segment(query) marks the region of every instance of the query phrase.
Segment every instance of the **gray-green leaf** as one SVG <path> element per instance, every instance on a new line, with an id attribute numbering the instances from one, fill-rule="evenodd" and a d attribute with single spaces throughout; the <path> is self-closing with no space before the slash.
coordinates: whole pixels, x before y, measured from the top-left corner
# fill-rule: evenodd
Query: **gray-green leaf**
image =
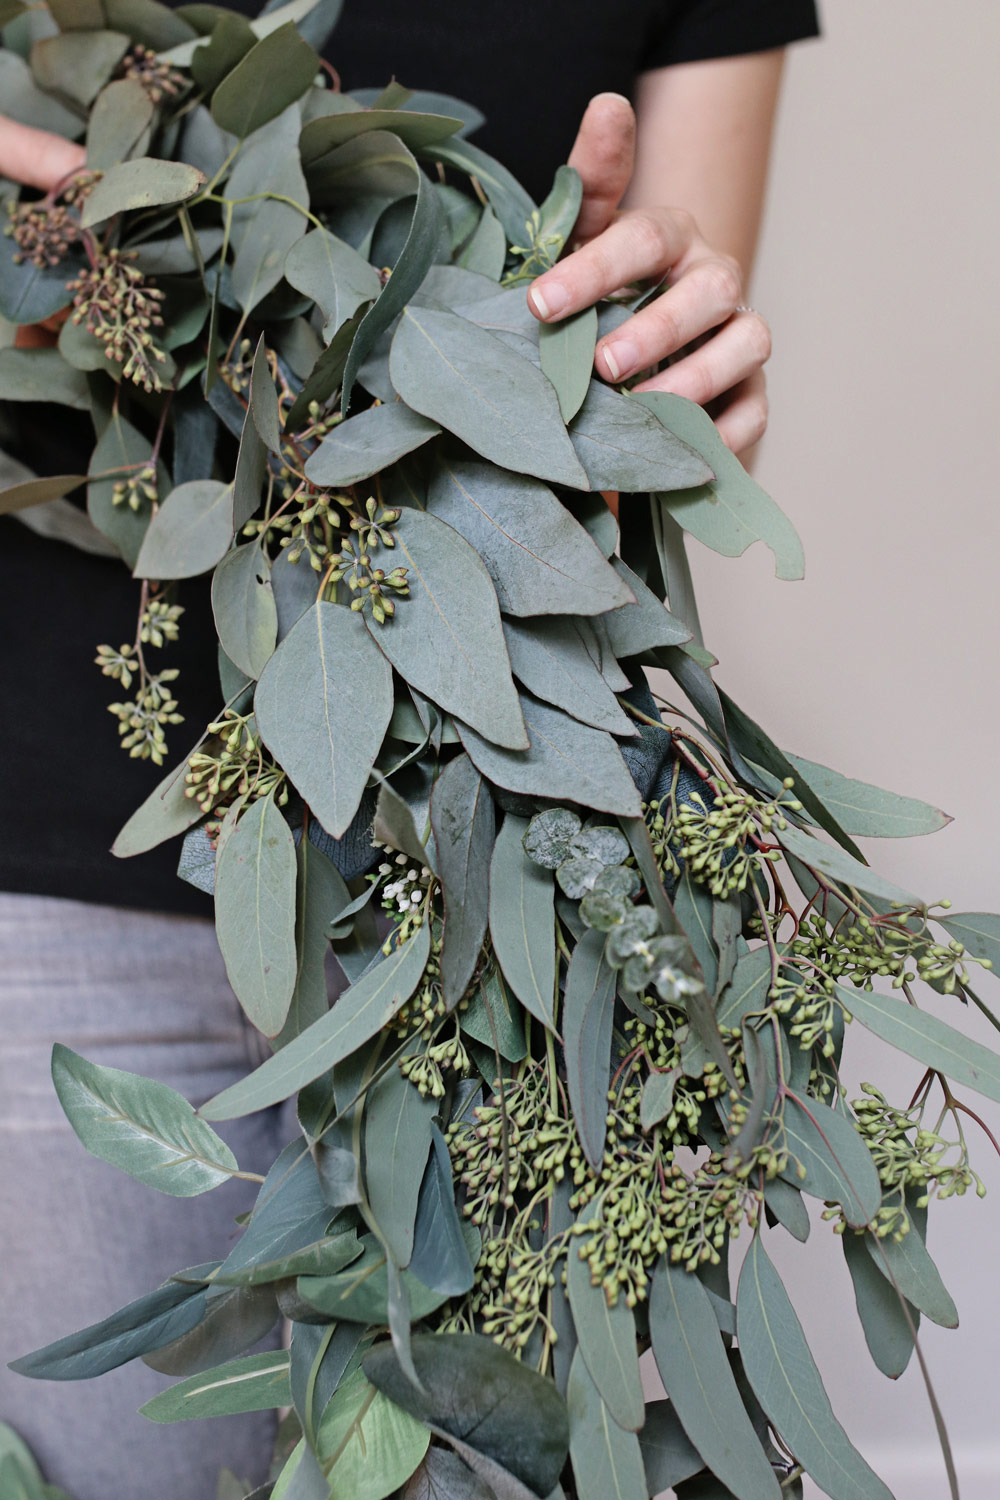
<path id="1" fill-rule="evenodd" d="M 704 483 L 712 477 L 712 471 L 698 453 L 667 430 L 648 409 L 637 400 L 620 394 L 592 379 L 585 400 L 570 429 L 572 444 L 594 490 L 649 491 Z"/>
<path id="2" fill-rule="evenodd" d="M 555 388 L 564 421 L 568 423 L 577 415 L 587 394 L 591 376 L 598 329 L 597 308 L 591 307 L 559 322 L 539 325 L 539 347 L 542 371 Z"/>
<path id="3" fill-rule="evenodd" d="M 409 508 L 394 531 L 398 564 L 408 569 L 409 596 L 398 603 L 396 617 L 383 627 L 364 616 L 373 639 L 404 680 L 497 744 L 519 749 L 527 745 L 527 736 L 503 641 L 498 604 L 490 578 L 476 552 L 458 533 L 435 517 Z"/>
<path id="4" fill-rule="evenodd" d="M 428 509 L 467 539 L 481 557 L 493 581 L 502 611 L 515 615 L 602 614 L 633 603 L 634 596 L 627 582 L 620 580 L 587 533 L 544 483 L 469 458 L 443 456 L 432 478 L 428 499 Z"/>
<path id="5" fill-rule="evenodd" d="M 274 650 L 277 632 L 277 613 L 270 581 L 270 561 L 260 546 L 254 543 L 241 546 L 227 553 L 216 567 L 212 582 L 212 604 L 219 641 L 231 661 L 249 678 L 257 680 Z"/>
<path id="6" fill-rule="evenodd" d="M 737 1324 L 740 1349 L 747 1378 L 765 1413 L 789 1449 L 832 1500 L 893 1500 L 890 1492 L 850 1442 L 834 1414 L 800 1324 L 781 1281 L 757 1236 L 752 1242 L 740 1276 L 737 1298 Z"/>
<path id="7" fill-rule="evenodd" d="M 574 1355 L 568 1379 L 567 1396 L 570 1424 L 570 1450 L 578 1500 L 648 1500 L 648 1492 L 639 1441 L 635 1433 L 622 1428 L 614 1421 L 594 1382 L 578 1348 Z"/>
<path id="8" fill-rule="evenodd" d="M 819 871 L 846 885 L 887 900 L 909 906 L 921 904 L 918 898 L 884 878 L 839 847 L 821 842 L 808 833 L 789 824 L 784 830 L 776 829 L 775 835 L 782 846 L 808 866 Z"/>
<path id="9" fill-rule="evenodd" d="M 508 813 L 496 842 L 490 868 L 489 926 L 495 952 L 506 981 L 526 1009 L 553 1031 L 556 964 L 554 897 L 554 879 L 525 853 L 522 842 L 528 823 Z"/>
<path id="10" fill-rule="evenodd" d="M 752 477 L 734 453 L 724 444 L 712 419 L 700 405 L 667 392 L 641 392 L 636 397 L 656 415 L 664 426 L 702 455 L 715 471 L 715 478 L 697 488 L 659 496 L 660 502 L 683 528 L 709 548 L 728 557 L 740 556 L 752 542 L 762 539 L 774 554 L 777 577 L 789 580 L 801 579 L 805 568 L 802 544 L 791 522 Z"/>
<path id="11" fill-rule="evenodd" d="M 145 533 L 135 564 L 135 576 L 141 578 L 176 579 L 196 576 L 214 567 L 228 550 L 233 534 L 233 485 L 216 480 L 193 480 L 176 487 L 167 495 Z"/>
<path id="12" fill-rule="evenodd" d="M 838 986 L 838 997 L 848 1013 L 869 1030 L 908 1056 L 995 1101 L 1000 1101 L 1000 1057 L 989 1049 L 970 1039 L 935 1016 L 889 995 Z"/>
<path id="13" fill-rule="evenodd" d="M 347 1057 L 383 1028 L 412 994 L 423 974 L 430 948 L 430 924 L 423 924 L 408 940 L 361 977 L 341 995 L 329 1011 L 246 1078 L 215 1096 L 199 1110 L 205 1119 L 236 1118 L 285 1099 Z"/>
<path id="14" fill-rule="evenodd" d="M 255 801 L 241 818 L 218 853 L 215 892 L 216 930 L 230 983 L 250 1021 L 267 1036 L 276 1037 L 286 1018 L 296 979 L 295 919 L 296 857 L 291 830 L 275 804 L 273 794 Z"/>
<path id="15" fill-rule="evenodd" d="M 442 882 L 444 903 L 443 945 L 440 959 L 443 996 L 447 1007 L 452 1010 L 462 997 L 475 969 L 488 922 L 489 862 L 495 840 L 495 816 L 492 798 L 482 777 L 465 754 L 449 761 L 440 774 L 431 793 L 430 815 L 435 847 L 437 872 Z"/>
<path id="16" fill-rule="evenodd" d="M 640 813 L 639 796 L 617 745 L 609 734 L 581 723 L 559 710 L 524 694 L 521 698 L 523 719 L 531 739 L 528 751 L 510 750 L 488 742 L 464 722 L 457 726 L 465 749 L 483 774 L 497 786 L 526 795 L 574 802 L 620 816 L 635 817 Z"/>
<path id="17" fill-rule="evenodd" d="M 562 1021 L 568 1088 L 574 1123 L 585 1155 L 595 1171 L 599 1170 L 605 1146 L 612 1034 L 617 974 L 604 958 L 605 934 L 595 929 L 585 933 L 574 949 L 567 974 Z M 607 1400 L 608 1396 L 588 1356 L 587 1363 Z M 616 1418 L 624 1426 L 631 1426 L 612 1405 Z"/>
<path id="18" fill-rule="evenodd" d="M 296 243 L 286 256 L 284 274 L 287 281 L 318 305 L 324 320 L 323 335 L 326 342 L 367 302 L 376 300 L 381 290 L 381 281 L 377 270 L 350 245 L 325 229 L 313 229 Z"/>
<path id="19" fill-rule="evenodd" d="M 789 1154 L 788 1166 L 781 1176 L 802 1191 L 823 1200 L 841 1202 L 848 1224 L 862 1228 L 876 1217 L 881 1201 L 881 1184 L 870 1152 L 854 1125 L 842 1115 L 810 1097 L 799 1100 L 788 1095 L 783 1110 L 784 1132 Z"/>
<path id="20" fill-rule="evenodd" d="M 841 1238 L 842 1248 L 852 1279 L 858 1312 L 868 1348 L 877 1367 L 892 1380 L 898 1378 L 907 1367 L 914 1348 L 914 1334 L 921 1314 L 913 1307 L 904 1310 L 898 1293 L 876 1267 L 866 1248 L 867 1235 L 845 1233 Z"/>
<path id="21" fill-rule="evenodd" d="M 313 81 L 320 65 L 318 54 L 298 33 L 294 25 L 288 22 L 257 43 L 241 60 L 216 89 L 212 99 L 211 112 L 216 125 L 242 139 L 280 114 L 284 109 L 302 96 Z"/>
<path id="22" fill-rule="evenodd" d="M 414 412 L 400 401 L 371 407 L 338 425 L 322 440 L 305 465 L 305 474 L 315 485 L 329 487 L 347 486 L 374 475 L 424 444 L 441 431 L 437 424 Z"/>
<path id="23" fill-rule="evenodd" d="M 159 1081 L 89 1062 L 58 1042 L 54 1045 L 52 1060 L 53 1083 L 63 1109 L 78 1138 L 92 1155 L 117 1167 L 138 1180 L 172 1196 L 185 1197 L 199 1195 L 229 1179 L 239 1168 L 231 1150 L 208 1125 L 198 1119 L 192 1106 L 178 1093 Z"/>
<path id="24" fill-rule="evenodd" d="M 575 1238 L 570 1240 L 566 1260 L 568 1297 L 578 1340 L 578 1347 L 592 1379 L 613 1420 L 623 1429 L 634 1432 L 643 1426 L 645 1407 L 636 1339 L 635 1319 L 622 1294 L 613 1307 L 608 1305 L 603 1285 L 592 1283 L 590 1266 L 579 1254 L 579 1244 Z"/>
<path id="25" fill-rule="evenodd" d="M 266 1410 L 291 1404 L 289 1358 L 287 1351 L 268 1350 L 242 1357 L 184 1380 L 162 1392 L 139 1409 L 140 1414 L 157 1423 L 164 1423 Z"/>
<path id="26" fill-rule="evenodd" d="M 397 1067 L 393 1067 L 369 1090 L 365 1112 L 364 1133 L 367 1194 L 377 1232 L 399 1268 L 407 1266 L 412 1255 L 418 1196 L 431 1144 L 431 1121 L 437 1107 L 435 1099 L 423 1095 L 404 1078 Z"/>
<path id="27" fill-rule="evenodd" d="M 917 1226 L 911 1222 L 909 1229 L 898 1243 L 892 1235 L 878 1238 L 870 1233 L 865 1235 L 865 1247 L 875 1265 L 892 1286 L 894 1297 L 897 1290 L 915 1307 L 940 1326 L 953 1328 L 958 1326 L 959 1318 L 955 1303 L 944 1285 L 938 1269 L 928 1252 Z"/>
<path id="28" fill-rule="evenodd" d="M 300 618 L 263 669 L 255 697 L 255 711 L 261 735 L 325 829 L 336 838 L 342 836 L 353 819 L 393 711 L 392 670 L 353 610 L 321 600 Z"/>
<path id="29" fill-rule="evenodd" d="M 577 623 L 563 615 L 550 618 L 534 618 L 525 623 L 509 619 L 503 621 L 504 636 L 514 675 L 536 698 L 560 708 L 581 722 L 619 736 L 634 735 L 634 726 L 619 705 L 588 650 Z"/>
<path id="30" fill-rule="evenodd" d="M 451 431 L 488 460 L 510 470 L 582 489 L 589 488 L 587 477 L 574 454 L 561 417 L 555 392 L 540 370 L 487 331 L 450 311 L 410 305 L 406 307 L 392 342 L 390 372 L 393 385 L 408 405 Z"/>
<path id="31" fill-rule="evenodd" d="M 121 212 L 183 202 L 194 195 L 205 182 L 204 174 L 197 169 L 180 162 L 165 161 L 154 158 L 139 158 L 119 163 L 108 169 L 84 201 L 81 216 L 82 227 L 90 227 Z"/>
<path id="32" fill-rule="evenodd" d="M 733 1377 L 709 1295 L 698 1276 L 663 1259 L 655 1270 L 649 1306 L 650 1333 L 657 1367 L 683 1428 L 711 1471 L 731 1489 L 737 1500 L 780 1500 L 780 1488 L 751 1423 Z"/>

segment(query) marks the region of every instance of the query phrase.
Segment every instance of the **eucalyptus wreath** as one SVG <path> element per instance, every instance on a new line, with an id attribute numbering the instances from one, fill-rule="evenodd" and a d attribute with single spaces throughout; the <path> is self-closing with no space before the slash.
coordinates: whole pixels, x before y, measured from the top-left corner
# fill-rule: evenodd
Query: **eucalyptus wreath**
<path id="1" fill-rule="evenodd" d="M 479 118 L 467 104 L 400 88 L 345 95 L 319 57 L 338 5 L 297 0 L 249 22 L 219 7 L 116 0 L 30 10 L 7 0 L 0 75 L 6 112 L 87 142 L 87 168 L 41 199 L 6 186 L 0 313 L 16 324 L 64 316 L 56 348 L 0 351 L 0 398 L 39 399 L 91 412 L 96 440 L 87 476 L 18 477 L 0 506 L 52 535 L 117 552 L 138 581 L 135 640 L 94 644 L 125 752 L 162 764 L 184 718 L 184 684 L 170 663 L 188 581 L 210 573 L 220 674 L 219 711 L 117 837 L 121 858 L 181 836 L 179 876 L 214 893 L 218 940 L 236 996 L 274 1055 L 198 1110 L 170 1088 L 54 1047 L 53 1084 L 83 1146 L 155 1189 L 188 1197 L 246 1175 L 211 1125 L 297 1097 L 298 1136 L 273 1163 L 236 1245 L 218 1263 L 186 1269 L 107 1319 L 14 1362 L 32 1378 L 86 1379 L 137 1357 L 185 1377 L 142 1409 L 156 1423 L 286 1406 L 269 1494 L 366 1500 L 645 1500 L 671 1487 L 686 1500 L 799 1496 L 804 1472 L 835 1500 L 889 1496 L 838 1422 L 767 1245 L 772 1234 L 810 1235 L 809 1198 L 841 1241 L 874 1365 L 895 1378 L 917 1350 L 920 1317 L 952 1327 L 957 1311 L 925 1246 L 929 1201 L 983 1189 L 967 1148 L 971 1093 L 1000 1101 L 1000 1058 L 938 1015 L 983 1003 L 970 977 L 1000 956 L 1000 917 L 934 907 L 873 871 L 853 840 L 929 833 L 948 821 L 936 810 L 787 753 L 715 682 L 695 608 L 684 533 L 730 557 L 762 539 L 784 579 L 802 576 L 802 549 L 790 523 L 722 444 L 703 410 L 675 396 L 612 388 L 592 378 L 594 340 L 658 291 L 635 287 L 558 325 L 540 327 L 526 308 L 524 283 L 556 260 L 577 216 L 581 183 L 565 166 L 541 206 L 467 137 Z M 870 1082 L 851 1100 L 839 1072 L 850 1021 L 914 1061 L 912 1098 L 889 1098 Z M 31 1496 L 50 1493 L 12 1437 L 0 1455 Z M 645 1400 L 638 1360 L 650 1347 L 668 1398 Z M 292 1322 L 289 1350 L 247 1353 L 282 1316 Z M 728 1249 L 740 1234 L 751 1241 L 733 1289 Z M 331 1005 L 325 975 L 331 949 L 344 983 Z M 63 497 L 86 484 L 88 521 Z M 601 492 L 620 492 L 618 521 Z"/>

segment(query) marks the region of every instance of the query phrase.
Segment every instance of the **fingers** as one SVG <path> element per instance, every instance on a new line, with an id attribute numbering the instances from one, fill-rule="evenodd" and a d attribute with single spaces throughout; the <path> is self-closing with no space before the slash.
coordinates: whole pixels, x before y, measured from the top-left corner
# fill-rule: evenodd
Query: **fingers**
<path id="1" fill-rule="evenodd" d="M 724 442 L 736 455 L 743 455 L 763 437 L 768 422 L 768 404 L 764 371 L 758 369 L 752 376 L 733 389 L 724 408 L 716 417 L 716 426 Z"/>
<path id="2" fill-rule="evenodd" d="M 55 134 L 21 125 L 0 115 L 0 175 L 27 186 L 47 191 L 85 164 L 85 149 Z"/>
<path id="3" fill-rule="evenodd" d="M 574 236 L 576 241 L 586 241 L 600 233 L 610 224 L 631 180 L 635 154 L 636 122 L 632 105 L 624 96 L 605 92 L 592 99 L 585 112 L 568 162 L 581 176 L 583 187 L 583 198 Z"/>
<path id="4" fill-rule="evenodd" d="M 649 369 L 711 329 L 727 322 L 735 312 L 741 296 L 741 277 L 736 263 L 723 256 L 709 256 L 689 263 L 688 267 L 669 289 L 622 325 L 598 345 L 595 360 L 599 374 L 612 381 L 619 382 L 642 370 Z"/>
<path id="5" fill-rule="evenodd" d="M 734 315 L 719 331 L 696 350 L 639 386 L 639 390 L 666 390 L 704 406 L 761 370 L 771 351 L 770 333 L 767 324 L 757 313 L 741 312 Z"/>
<path id="6" fill-rule="evenodd" d="M 530 309 L 543 321 L 554 321 L 589 306 L 633 281 L 661 277 L 668 268 L 686 256 L 699 235 L 691 217 L 681 211 L 657 209 L 623 214 L 601 234 L 534 281 L 528 295 Z"/>

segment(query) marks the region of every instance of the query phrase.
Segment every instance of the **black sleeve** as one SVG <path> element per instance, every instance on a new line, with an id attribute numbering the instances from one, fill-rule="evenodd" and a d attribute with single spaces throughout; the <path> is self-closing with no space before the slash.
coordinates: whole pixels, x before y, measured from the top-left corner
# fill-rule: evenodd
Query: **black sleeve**
<path id="1" fill-rule="evenodd" d="M 652 33 L 641 63 L 643 70 L 676 64 L 768 50 L 820 34 L 815 0 L 684 0 L 666 8 L 667 13 L 660 28 Z"/>

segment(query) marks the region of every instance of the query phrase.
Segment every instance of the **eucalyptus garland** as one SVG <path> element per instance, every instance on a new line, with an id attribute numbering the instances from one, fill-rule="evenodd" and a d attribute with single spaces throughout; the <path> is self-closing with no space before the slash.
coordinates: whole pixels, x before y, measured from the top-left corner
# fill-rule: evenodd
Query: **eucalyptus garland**
<path id="1" fill-rule="evenodd" d="M 1000 950 L 1000 917 L 933 907 L 873 871 L 853 840 L 928 833 L 948 821 L 937 811 L 784 752 L 712 678 L 684 551 L 685 532 L 729 557 L 762 539 L 784 579 L 802 576 L 802 552 L 792 526 L 722 444 L 704 411 L 673 395 L 614 389 L 592 378 L 594 341 L 658 291 L 635 287 L 558 325 L 540 327 L 525 305 L 525 283 L 559 257 L 580 207 L 580 179 L 564 167 L 541 206 L 467 137 L 480 117 L 466 104 L 400 88 L 347 96 L 318 58 L 339 7 L 298 0 L 248 21 L 219 7 L 126 0 L 27 9 L 8 0 L 0 70 L 6 112 L 87 142 L 87 167 L 41 199 L 6 185 L 0 314 L 18 324 L 62 316 L 57 348 L 0 351 L 0 399 L 42 399 L 91 412 L 96 440 L 87 476 L 19 477 L 0 504 L 50 533 L 117 552 L 138 580 L 135 640 L 93 643 L 126 753 L 161 764 L 198 735 L 117 838 L 121 858 L 182 836 L 179 875 L 214 894 L 219 943 L 236 996 L 274 1055 L 198 1110 L 168 1087 L 54 1048 L 53 1081 L 70 1123 L 88 1150 L 159 1191 L 192 1197 L 244 1172 L 211 1125 L 297 1097 L 300 1135 L 274 1162 L 236 1246 L 215 1264 L 185 1270 L 108 1319 L 15 1362 L 33 1378 L 84 1379 L 140 1356 L 188 1375 L 142 1409 L 155 1422 L 288 1406 L 268 1494 L 377 1500 L 646 1500 L 669 1488 L 689 1500 L 799 1496 L 804 1472 L 833 1500 L 876 1500 L 889 1494 L 840 1427 L 767 1245 L 773 1234 L 810 1235 L 809 1198 L 841 1240 L 874 1365 L 895 1378 L 913 1356 L 921 1317 L 954 1326 L 956 1309 L 925 1246 L 929 1201 L 983 1189 L 967 1147 L 974 1094 L 1000 1101 L 1000 1058 L 919 1002 L 928 985 L 955 1021 Z M 191 580 L 210 574 L 219 661 L 219 711 L 209 725 L 186 725 L 184 683 L 170 662 Z M 912 1059 L 913 1097 L 890 1099 L 872 1082 L 851 1100 L 839 1069 L 850 1021 Z M 638 1358 L 650 1347 L 668 1398 L 645 1401 Z M 283 1316 L 292 1322 L 289 1350 L 245 1353 Z M 4 1451 L 28 1493 L 47 1493 L 13 1438 Z M 324 970 L 331 946 L 344 980 L 331 1005 Z M 729 1248 L 750 1239 L 736 1288 L 730 1285 Z M 88 523 L 63 497 L 86 483 Z"/>

